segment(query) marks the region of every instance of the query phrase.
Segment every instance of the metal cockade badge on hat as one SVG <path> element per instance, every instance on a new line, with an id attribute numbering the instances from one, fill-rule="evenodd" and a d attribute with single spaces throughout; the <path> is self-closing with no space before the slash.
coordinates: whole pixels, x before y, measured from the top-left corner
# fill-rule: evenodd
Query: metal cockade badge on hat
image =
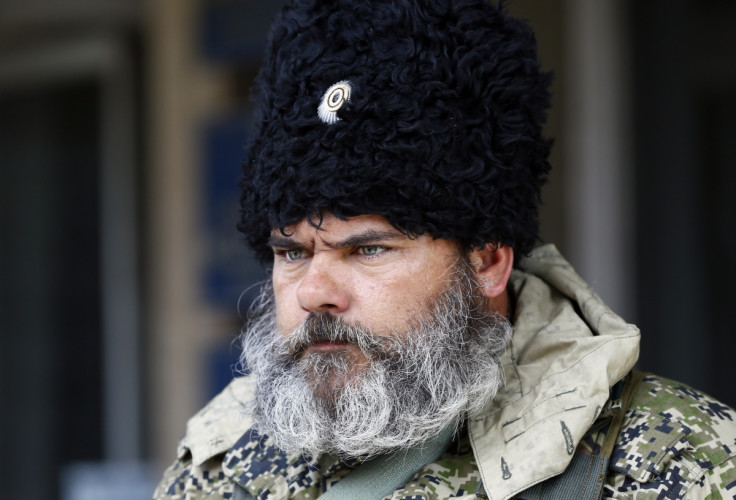
<path id="1" fill-rule="evenodd" d="M 329 87 L 323 96 L 320 104 L 318 108 L 318 116 L 324 123 L 333 124 L 341 119 L 337 115 L 337 111 L 347 102 L 350 100 L 351 90 L 352 90 L 350 82 L 345 80 L 336 83 Z"/>

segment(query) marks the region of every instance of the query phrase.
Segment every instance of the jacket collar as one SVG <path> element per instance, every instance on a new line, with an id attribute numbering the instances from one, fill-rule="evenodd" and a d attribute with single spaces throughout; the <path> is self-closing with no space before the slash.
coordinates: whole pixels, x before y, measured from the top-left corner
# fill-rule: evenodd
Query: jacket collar
<path id="1" fill-rule="evenodd" d="M 185 437 L 180 441 L 177 451 L 177 458 L 182 459 L 187 453 L 191 453 L 193 465 L 198 466 L 214 456 L 222 454 L 232 448 L 235 444 L 253 424 L 253 419 L 249 412 L 244 411 L 247 403 L 253 396 L 255 389 L 254 381 L 249 377 L 240 377 L 235 379 L 218 395 L 188 421 Z"/>

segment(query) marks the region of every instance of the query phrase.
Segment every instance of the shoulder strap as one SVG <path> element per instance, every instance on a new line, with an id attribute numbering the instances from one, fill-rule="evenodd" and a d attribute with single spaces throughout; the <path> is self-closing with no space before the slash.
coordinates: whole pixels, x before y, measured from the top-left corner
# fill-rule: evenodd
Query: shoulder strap
<path id="1" fill-rule="evenodd" d="M 253 497 L 248 493 L 244 487 L 237 483 L 235 483 L 234 500 L 253 500 Z"/>
<path id="2" fill-rule="evenodd" d="M 617 440 L 623 421 L 626 411 L 630 405 L 637 386 L 646 375 L 646 373 L 635 370 L 631 370 L 623 380 L 623 385 L 618 395 L 612 395 L 611 404 L 612 416 L 599 456 L 603 456 L 610 458 Z"/>
<path id="3" fill-rule="evenodd" d="M 438 459 L 442 454 L 451 440 L 457 426 L 455 421 L 440 432 L 440 434 L 430 439 L 420 446 L 386 456 L 380 456 L 364 462 L 319 497 L 325 500 L 372 500 L 389 496 L 397 489 L 405 485 L 421 467 Z"/>

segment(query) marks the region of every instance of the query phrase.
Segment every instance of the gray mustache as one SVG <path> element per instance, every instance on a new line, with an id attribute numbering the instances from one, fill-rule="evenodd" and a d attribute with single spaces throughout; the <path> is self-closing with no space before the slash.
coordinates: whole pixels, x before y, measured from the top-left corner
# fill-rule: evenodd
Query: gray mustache
<path id="1" fill-rule="evenodd" d="M 388 357 L 392 348 L 397 343 L 394 338 L 376 335 L 366 328 L 358 324 L 351 324 L 340 318 L 329 313 L 316 314 L 312 312 L 303 323 L 289 335 L 286 341 L 288 352 L 292 359 L 297 358 L 309 347 L 317 343 L 324 342 L 342 343 L 356 345 L 367 356 L 380 359 Z"/>

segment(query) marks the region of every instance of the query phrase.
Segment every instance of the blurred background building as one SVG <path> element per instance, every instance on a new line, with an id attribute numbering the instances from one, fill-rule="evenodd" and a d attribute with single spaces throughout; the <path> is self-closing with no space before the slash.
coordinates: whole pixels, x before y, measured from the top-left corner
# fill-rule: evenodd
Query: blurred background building
<path id="1" fill-rule="evenodd" d="M 244 248 L 234 227 L 238 216 L 238 181 L 250 116 L 249 90 L 260 60 L 269 21 L 281 2 L 256 0 L 0 0 L 0 450 L 0 497 L 10 499 L 148 498 L 164 466 L 171 461 L 188 417 L 231 378 L 238 353 L 232 345 L 241 325 L 240 313 L 263 273 Z M 555 70 L 554 100 L 547 131 L 556 138 L 551 181 L 545 190 L 542 223 L 544 239 L 555 242 L 603 298 L 643 332 L 641 368 L 687 382 L 735 405 L 732 325 L 736 205 L 736 4 L 727 0 L 514 0 L 510 11 L 528 19 L 537 31 L 543 67 Z"/>

